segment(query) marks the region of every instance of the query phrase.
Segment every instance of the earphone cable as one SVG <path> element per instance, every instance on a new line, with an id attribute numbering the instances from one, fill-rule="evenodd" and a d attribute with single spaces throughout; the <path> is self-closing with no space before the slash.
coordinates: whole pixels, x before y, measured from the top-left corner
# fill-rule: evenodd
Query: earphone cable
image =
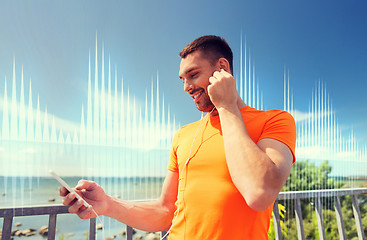
<path id="1" fill-rule="evenodd" d="M 100 217 L 92 207 L 93 214 L 94 213 L 95 214 L 97 219 L 98 219 L 101 224 L 102 229 L 103 239 L 104 240 L 106 239 L 105 234 L 104 226 L 102 221 Z"/>
<path id="2" fill-rule="evenodd" d="M 181 182 L 182 184 L 184 170 L 188 163 L 189 163 L 194 143 L 201 129 L 204 125 L 203 123 L 206 116 L 203 118 L 202 116 L 199 126 L 196 131 L 195 134 L 193 141 L 191 145 L 189 154 L 187 159 L 184 165 L 180 175 L 178 189 L 178 193 L 177 197 L 178 201 L 177 206 L 177 212 L 175 217 L 173 220 L 171 225 L 169 229 L 166 233 L 160 240 L 162 240 L 168 235 L 177 219 L 178 216 L 180 211 L 180 194 Z M 206 115 L 210 115 L 216 109 L 214 106 L 213 109 Z"/>

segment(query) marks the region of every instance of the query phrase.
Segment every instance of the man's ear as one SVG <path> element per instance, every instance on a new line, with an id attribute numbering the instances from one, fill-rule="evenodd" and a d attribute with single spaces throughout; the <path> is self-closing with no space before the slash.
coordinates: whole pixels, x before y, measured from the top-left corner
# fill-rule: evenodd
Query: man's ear
<path id="1" fill-rule="evenodd" d="M 230 68 L 230 66 L 228 60 L 222 57 L 223 58 L 218 59 L 217 64 L 217 66 L 221 69 L 225 70 L 227 72 L 232 74 Z"/>

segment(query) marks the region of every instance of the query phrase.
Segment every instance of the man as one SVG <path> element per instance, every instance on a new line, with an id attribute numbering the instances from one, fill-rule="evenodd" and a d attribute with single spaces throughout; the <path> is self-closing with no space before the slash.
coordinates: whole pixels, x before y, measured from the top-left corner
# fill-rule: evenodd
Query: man
<path id="1" fill-rule="evenodd" d="M 184 89 L 192 98 L 198 110 L 208 112 L 207 116 L 199 121 L 183 127 L 175 134 L 172 145 L 167 175 L 163 185 L 161 196 L 158 200 L 149 202 L 129 202 L 108 196 L 96 183 L 81 180 L 75 188 L 92 207 L 100 215 L 109 216 L 136 228 L 148 231 L 159 231 L 171 228 L 169 238 L 174 240 L 181 239 L 195 240 L 214 239 L 266 239 L 271 215 L 272 205 L 290 173 L 292 163 L 295 161 L 294 152 L 296 135 L 295 124 L 291 115 L 286 112 L 277 110 L 259 111 L 246 105 L 239 96 L 232 73 L 233 54 L 225 40 L 216 36 L 202 36 L 191 43 L 180 53 L 181 59 L 179 76 L 184 84 Z M 69 211 L 84 219 L 94 217 L 91 207 L 85 208 L 82 200 L 75 199 L 75 194 L 67 192 L 66 188 L 61 188 L 60 195 L 65 196 L 62 204 L 70 206 Z"/>

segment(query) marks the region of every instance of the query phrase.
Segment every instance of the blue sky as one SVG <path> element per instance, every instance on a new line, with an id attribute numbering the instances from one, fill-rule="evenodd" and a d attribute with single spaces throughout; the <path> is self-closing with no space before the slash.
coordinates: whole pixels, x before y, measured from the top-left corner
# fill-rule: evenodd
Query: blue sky
<path id="1" fill-rule="evenodd" d="M 144 100 L 146 90 L 159 71 L 160 87 L 166 102 L 181 125 L 197 120 L 200 116 L 191 99 L 183 91 L 183 86 L 178 77 L 180 59 L 178 55 L 179 51 L 196 37 L 207 34 L 214 34 L 222 36 L 228 41 L 234 51 L 235 75 L 239 70 L 239 53 L 241 32 L 251 52 L 251 58 L 255 62 L 257 79 L 264 96 L 264 105 L 267 109 L 283 107 L 283 77 L 284 67 L 289 68 L 291 84 L 294 94 L 294 107 L 300 111 L 307 111 L 315 84 L 320 80 L 325 83 L 342 128 L 348 131 L 354 129 L 356 139 L 362 144 L 367 144 L 366 108 L 367 98 L 365 92 L 367 88 L 367 17 L 366 13 L 367 5 L 366 1 L 314 1 L 293 1 L 289 0 L 273 1 L 142 1 L 18 1 L 2 0 L 0 6 L 0 96 L 3 96 L 4 80 L 6 75 L 9 95 L 11 87 L 13 57 L 15 57 L 18 77 L 20 65 L 23 65 L 26 89 L 31 77 L 33 93 L 40 96 L 41 110 L 47 105 L 48 112 L 68 121 L 80 123 L 81 104 L 86 105 L 87 99 L 88 60 L 89 49 L 93 57 L 97 31 L 99 47 L 103 41 L 106 58 L 110 54 L 112 67 L 116 65 L 118 73 L 123 75 L 125 83 L 138 99 Z"/>

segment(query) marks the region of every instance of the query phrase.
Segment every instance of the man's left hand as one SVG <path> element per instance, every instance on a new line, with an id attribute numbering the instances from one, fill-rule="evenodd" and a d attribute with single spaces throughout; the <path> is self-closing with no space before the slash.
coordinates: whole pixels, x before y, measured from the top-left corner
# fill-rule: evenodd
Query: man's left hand
<path id="1" fill-rule="evenodd" d="M 209 82 L 210 84 L 207 89 L 208 90 L 208 94 L 212 102 L 217 109 L 222 108 L 231 108 L 237 106 L 238 94 L 236 88 L 235 80 L 233 76 L 229 73 L 222 69 L 219 71 L 215 71 L 212 77 L 209 78 Z"/>

